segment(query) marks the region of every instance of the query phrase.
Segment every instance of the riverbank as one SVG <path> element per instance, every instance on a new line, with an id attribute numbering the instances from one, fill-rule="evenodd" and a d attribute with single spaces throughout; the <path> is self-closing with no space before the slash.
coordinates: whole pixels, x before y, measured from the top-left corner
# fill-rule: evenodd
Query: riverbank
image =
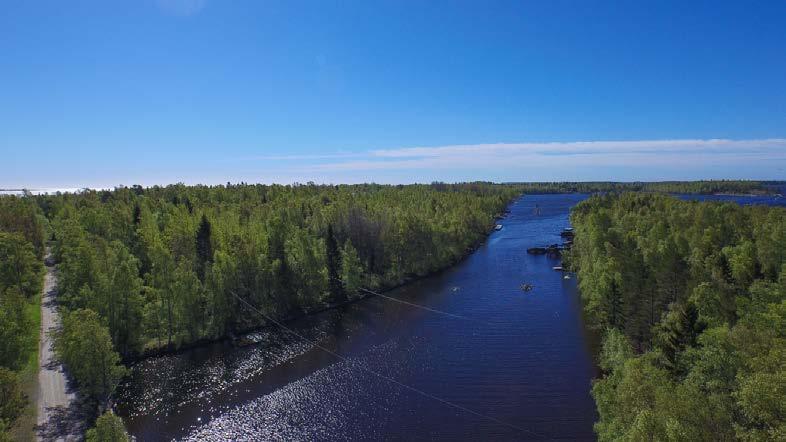
<path id="1" fill-rule="evenodd" d="M 277 326 L 269 322 L 237 330 L 230 336 L 223 336 L 216 338 L 204 338 L 171 348 L 165 345 L 145 348 L 140 354 L 125 357 L 121 360 L 124 365 L 131 365 L 149 358 L 177 354 L 222 342 L 238 342 L 242 344 L 240 336 L 265 330 Z M 521 194 L 510 200 L 502 211 L 494 215 L 490 224 L 485 233 L 477 242 L 466 249 L 463 254 L 443 267 L 423 274 L 405 275 L 402 281 L 396 284 L 384 285 L 375 289 L 376 292 L 385 293 L 408 285 L 414 282 L 441 274 L 460 263 L 473 253 L 487 241 L 490 234 L 495 231 L 495 225 L 509 214 L 511 205 L 525 196 Z M 298 314 L 292 315 L 282 318 L 276 318 L 280 322 L 286 324 L 303 318 L 346 306 L 374 296 L 366 293 L 358 295 L 341 303 L 329 303 L 321 305 Z"/>

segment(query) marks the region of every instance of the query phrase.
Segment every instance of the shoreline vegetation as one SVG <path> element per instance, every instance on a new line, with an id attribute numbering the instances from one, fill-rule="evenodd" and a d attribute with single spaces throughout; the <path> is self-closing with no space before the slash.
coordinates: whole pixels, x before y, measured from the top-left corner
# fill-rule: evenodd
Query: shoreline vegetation
<path id="1" fill-rule="evenodd" d="M 782 183 L 750 181 L 703 181 L 654 183 L 438 183 L 414 185 L 249 185 L 244 183 L 213 186 L 120 187 L 110 190 L 18 196 L 0 194 L 0 238 L 5 262 L 24 262 L 24 272 L 4 272 L 0 284 L 1 314 L 9 318 L 0 327 L 2 336 L 29 336 L 32 322 L 17 313 L 33 305 L 43 271 L 44 242 L 51 239 L 59 276 L 59 302 L 63 310 L 64 328 L 56 342 L 57 352 L 84 395 L 92 400 L 100 414 L 126 369 L 121 363 L 211 343 L 267 326 L 258 316 L 244 311 L 231 293 L 235 293 L 270 316 L 290 320 L 367 297 L 359 289 L 388 290 L 447 269 L 463 259 L 485 241 L 496 220 L 514 198 L 527 193 L 616 193 L 626 191 L 650 192 L 774 194 L 774 186 Z M 13 339 L 0 349 L 1 387 L 13 392 L 14 402 L 0 410 L 0 440 L 29 401 L 21 392 L 17 373 L 20 343 Z M 110 412 L 101 423 L 116 430 L 116 418 Z"/>
<path id="2" fill-rule="evenodd" d="M 786 233 L 786 209 L 781 207 L 743 206 L 731 203 L 684 201 L 666 195 L 625 193 L 594 196 L 574 207 L 570 218 L 576 233 L 570 261 L 577 274 L 588 325 L 605 333 L 599 359 L 602 377 L 594 382 L 592 390 L 600 418 L 594 428 L 600 440 L 726 440 L 773 441 L 786 439 Z"/>
<path id="3" fill-rule="evenodd" d="M 245 329 L 237 330 L 230 336 L 225 336 L 214 339 L 204 339 L 182 345 L 173 349 L 162 347 L 145 349 L 141 354 L 123 358 L 122 362 L 128 366 L 148 358 L 181 353 L 192 349 L 204 347 L 223 342 L 240 342 L 242 346 L 243 336 L 271 328 L 277 328 L 277 325 L 268 321 Z M 426 274 L 418 275 L 409 275 L 400 282 L 394 285 L 378 287 L 374 292 L 384 294 L 420 280 L 439 275 L 457 265 L 467 258 L 486 242 L 490 234 L 495 231 L 492 226 L 483 238 L 477 243 L 466 250 L 464 254 L 445 266 L 434 270 Z M 354 297 L 337 303 L 330 303 L 314 307 L 313 309 L 301 312 L 292 316 L 276 319 L 282 323 L 290 323 L 308 316 L 315 315 L 355 303 L 376 296 L 362 286 Z M 497 220 L 504 218 L 505 213 L 503 212 L 494 217 Z"/>
<path id="4" fill-rule="evenodd" d="M 72 197 L 53 218 L 56 252 L 61 278 L 61 301 L 70 309 L 91 308 L 105 318 L 120 354 L 127 356 L 158 348 L 174 349 L 202 338 L 217 339 L 260 325 L 254 315 L 244 311 L 229 293 L 235 292 L 273 317 L 286 318 L 358 297 L 358 288 L 386 288 L 445 267 L 464 255 L 493 226 L 493 219 L 517 193 L 511 187 L 480 184 L 461 186 L 324 186 L 289 186 L 173 187 L 136 194 L 127 188 L 108 195 L 91 194 Z"/>

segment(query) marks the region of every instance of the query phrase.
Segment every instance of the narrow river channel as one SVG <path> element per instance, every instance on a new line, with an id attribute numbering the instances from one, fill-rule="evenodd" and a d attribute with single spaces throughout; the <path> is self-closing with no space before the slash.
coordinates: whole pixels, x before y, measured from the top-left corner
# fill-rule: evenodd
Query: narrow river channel
<path id="1" fill-rule="evenodd" d="M 342 356 L 342 360 L 281 329 L 270 329 L 248 336 L 258 344 L 240 348 L 217 344 L 174 355 L 152 358 L 138 363 L 118 396 L 118 411 L 137 440 L 187 439 L 198 440 L 352 440 L 386 439 L 497 440 L 594 440 L 592 425 L 597 416 L 589 390 L 596 372 L 591 349 L 593 339 L 583 326 L 576 282 L 551 269 L 560 261 L 526 254 L 526 248 L 560 242 L 559 231 L 568 225 L 569 209 L 586 196 L 572 195 L 528 195 L 513 203 L 500 231 L 493 232 L 485 244 L 459 264 L 442 273 L 384 294 L 449 314 L 443 314 L 376 297 L 287 324 L 299 334 Z M 530 292 L 520 290 L 521 283 L 533 284 Z"/>

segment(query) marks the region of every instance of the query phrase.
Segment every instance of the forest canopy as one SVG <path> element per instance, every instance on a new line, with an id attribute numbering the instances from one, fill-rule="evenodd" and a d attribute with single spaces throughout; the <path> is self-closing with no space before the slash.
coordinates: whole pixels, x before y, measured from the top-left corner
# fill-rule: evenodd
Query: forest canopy
<path id="1" fill-rule="evenodd" d="M 58 263 L 60 300 L 68 310 L 88 309 L 97 313 L 107 326 L 114 347 L 126 357 L 151 348 L 175 347 L 201 340 L 228 336 L 260 325 L 263 319 L 240 303 L 245 301 L 272 317 L 285 318 L 361 296 L 360 288 L 378 289 L 392 286 L 449 266 L 482 240 L 506 206 L 520 191 L 514 186 L 479 183 L 453 184 L 435 183 L 431 185 L 386 186 L 380 185 L 305 186 L 256 185 L 139 187 L 36 197 L 51 224 L 54 238 L 54 255 Z"/>
<path id="2" fill-rule="evenodd" d="M 595 428 L 600 440 L 786 440 L 786 208 L 690 202 L 663 195 L 626 193 L 619 195 L 595 196 L 575 206 L 571 218 L 576 234 L 570 262 L 578 272 L 580 288 L 590 323 L 606 332 L 599 363 L 605 375 L 593 385 L 593 394 L 601 417 Z"/>

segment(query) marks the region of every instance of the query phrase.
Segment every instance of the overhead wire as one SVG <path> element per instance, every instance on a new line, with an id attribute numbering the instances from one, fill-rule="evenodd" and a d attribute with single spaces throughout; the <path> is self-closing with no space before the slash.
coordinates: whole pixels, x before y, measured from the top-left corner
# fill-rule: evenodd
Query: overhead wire
<path id="1" fill-rule="evenodd" d="M 450 317 L 463 320 L 472 321 L 477 321 L 474 319 L 463 316 L 450 313 L 406 301 L 388 296 L 363 288 L 359 289 L 366 293 L 386 299 L 413 307 L 428 311 Z"/>

